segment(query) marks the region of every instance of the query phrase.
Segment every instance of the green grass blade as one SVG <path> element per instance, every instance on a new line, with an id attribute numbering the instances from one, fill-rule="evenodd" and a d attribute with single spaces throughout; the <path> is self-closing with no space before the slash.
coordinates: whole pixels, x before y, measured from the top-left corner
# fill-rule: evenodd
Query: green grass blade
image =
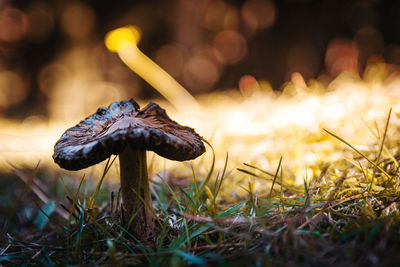
<path id="1" fill-rule="evenodd" d="M 231 216 L 235 216 L 235 214 L 239 209 L 245 205 L 247 201 L 244 201 L 226 210 L 219 213 L 217 217 L 217 218 L 221 218 Z"/>
<path id="2" fill-rule="evenodd" d="M 202 140 L 211 148 L 212 152 L 212 162 L 211 167 L 206 177 L 198 189 L 199 193 L 203 193 L 201 192 L 205 189 L 202 187 L 208 183 L 211 177 L 214 170 L 215 164 L 215 152 L 212 146 L 209 142 L 204 139 Z"/>
<path id="3" fill-rule="evenodd" d="M 199 257 L 197 257 L 187 252 L 180 250 L 176 250 L 175 253 L 184 259 L 189 265 L 192 264 L 201 266 L 205 266 L 206 264 L 205 260 Z"/>
<path id="4" fill-rule="evenodd" d="M 101 178 L 97 184 L 97 185 L 94 191 L 91 196 L 88 204 L 88 208 L 93 208 L 99 192 L 102 184 L 105 177 L 115 160 L 116 160 L 117 156 L 115 156 L 111 161 L 111 156 L 108 160 L 105 167 Z"/>

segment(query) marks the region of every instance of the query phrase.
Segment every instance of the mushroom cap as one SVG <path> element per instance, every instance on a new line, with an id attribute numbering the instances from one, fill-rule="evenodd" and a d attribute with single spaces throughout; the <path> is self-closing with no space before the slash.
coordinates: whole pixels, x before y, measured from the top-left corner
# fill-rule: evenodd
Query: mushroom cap
<path id="1" fill-rule="evenodd" d="M 126 101 L 120 101 L 114 102 L 107 108 L 99 108 L 96 113 L 88 117 L 75 126 L 67 130 L 55 144 L 53 158 L 56 163 L 61 167 L 70 170 L 79 170 L 101 162 L 113 154 L 120 154 L 128 144 L 134 149 L 143 150 L 149 150 L 153 151 L 159 155 L 172 160 L 182 161 L 194 159 L 205 152 L 205 147 L 200 136 L 191 128 L 180 125 L 169 118 L 164 109 L 154 103 L 149 104 L 141 110 L 139 106 L 133 99 Z"/>

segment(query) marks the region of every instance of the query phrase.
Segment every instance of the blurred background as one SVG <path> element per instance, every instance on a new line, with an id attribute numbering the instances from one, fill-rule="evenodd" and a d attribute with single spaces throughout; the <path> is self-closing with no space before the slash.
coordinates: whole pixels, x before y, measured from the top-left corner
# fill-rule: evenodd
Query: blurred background
<path id="1" fill-rule="evenodd" d="M 53 147 L 64 131 L 94 112 L 101 106 L 107 106 L 114 101 L 133 98 L 143 107 L 150 101 L 158 102 L 173 119 L 181 124 L 190 126 L 212 144 L 215 154 L 215 170 L 221 170 L 229 153 L 229 186 L 225 185 L 222 194 L 228 199 L 248 192 L 244 189 L 252 184 L 259 192 L 267 190 L 269 181 L 257 180 L 236 170 L 248 163 L 274 174 L 282 156 L 283 180 L 302 184 L 304 180 L 319 175 L 325 163 L 334 163 L 346 157 L 352 158 L 341 142 L 336 142 L 322 129 L 328 129 L 363 151 L 379 151 L 389 109 L 393 112 L 386 142 L 396 142 L 400 123 L 400 1 L 368 0 L 241 0 L 171 0 L 121 1 L 0 0 L 0 181 L 3 173 L 9 173 L 20 167 L 31 169 L 38 165 L 53 172 L 62 174 L 66 172 L 52 161 Z M 142 33 L 137 47 L 171 75 L 195 97 L 194 104 L 180 109 L 170 101 L 165 101 L 158 92 L 124 64 L 119 55 L 106 49 L 104 36 L 112 30 L 127 25 L 136 25 Z M 214 158 L 209 146 L 204 157 L 185 163 L 168 161 L 149 152 L 150 172 L 155 180 L 158 176 L 191 178 L 195 169 L 196 177 L 205 177 Z M 82 174 L 100 178 L 105 162 L 87 170 L 67 173 L 79 181 Z M 109 174 L 118 182 L 118 170 Z M 166 81 L 155 76 L 156 81 Z"/>
<path id="2" fill-rule="evenodd" d="M 275 90 L 279 90 L 293 77 L 292 73 L 300 73 L 306 81 L 312 78 L 326 84 L 346 69 L 361 74 L 369 60 L 383 59 L 388 64 L 400 64 L 400 1 L 366 0 L 355 1 L 341 0 L 334 1 L 324 0 L 253 0 L 231 1 L 226 0 L 120 1 L 80 1 L 36 0 L 12 1 L 0 0 L 0 117 L 34 120 L 48 118 L 59 120 L 76 117 L 93 112 L 93 106 L 107 105 L 113 101 L 130 97 L 145 99 L 157 97 L 158 93 L 124 65 L 117 55 L 109 52 L 104 45 L 104 35 L 112 29 L 129 24 L 137 25 L 142 30 L 142 39 L 138 45 L 141 50 L 161 66 L 194 95 L 241 87 L 240 78 L 247 74 L 267 83 Z"/>

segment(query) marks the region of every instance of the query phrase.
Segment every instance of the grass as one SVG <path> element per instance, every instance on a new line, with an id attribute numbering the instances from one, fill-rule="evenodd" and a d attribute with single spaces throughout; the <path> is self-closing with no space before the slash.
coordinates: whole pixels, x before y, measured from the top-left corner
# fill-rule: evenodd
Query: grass
<path id="1" fill-rule="evenodd" d="M 194 168 L 191 183 L 185 184 L 160 178 L 157 183 L 152 183 L 152 193 L 161 233 L 154 244 L 142 244 L 121 225 L 120 198 L 118 189 L 104 183 L 115 158 L 109 159 L 100 180 L 83 177 L 77 185 L 67 177 L 54 177 L 38 166 L 32 170 L 15 168 L 15 174 L 0 178 L 0 265 L 13 266 L 86 266 L 101 265 L 202 266 L 206 265 L 219 266 L 244 265 L 248 266 L 285 265 L 313 266 L 320 265 L 394 265 L 400 261 L 400 218 L 399 213 L 400 187 L 398 154 L 394 153 L 398 144 L 390 141 L 390 147 L 386 146 L 388 128 L 391 115 L 390 110 L 382 136 L 378 131 L 372 131 L 379 142 L 379 150 L 361 151 L 335 133 L 325 130 L 332 142 L 340 142 L 347 152 L 353 153 L 353 157 L 319 165 L 320 173 L 314 177 L 305 177 L 303 185 L 293 185 L 285 179 L 282 157 L 274 171 L 268 171 L 251 164 L 246 163 L 232 172 L 227 171 L 229 156 L 225 156 L 225 163 L 219 171 L 215 169 L 215 154 L 206 174 L 200 177 Z M 248 175 L 247 196 L 233 203 L 229 203 L 219 196 L 222 187 L 229 182 L 229 175 Z M 254 187 L 253 179 L 262 179 L 270 182 L 270 187 L 261 195 Z"/>

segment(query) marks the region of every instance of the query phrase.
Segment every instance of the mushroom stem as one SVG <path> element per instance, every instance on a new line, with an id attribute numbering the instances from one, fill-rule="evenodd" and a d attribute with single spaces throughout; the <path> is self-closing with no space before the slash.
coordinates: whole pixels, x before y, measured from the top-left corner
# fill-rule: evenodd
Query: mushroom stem
<path id="1" fill-rule="evenodd" d="M 120 166 L 120 172 L 121 186 L 124 214 L 123 219 L 123 223 L 127 228 L 128 231 L 136 236 L 140 240 L 145 242 L 155 236 L 156 226 L 151 197 L 147 171 L 146 155 L 146 151 L 133 149 L 128 144 L 119 156 Z"/>

